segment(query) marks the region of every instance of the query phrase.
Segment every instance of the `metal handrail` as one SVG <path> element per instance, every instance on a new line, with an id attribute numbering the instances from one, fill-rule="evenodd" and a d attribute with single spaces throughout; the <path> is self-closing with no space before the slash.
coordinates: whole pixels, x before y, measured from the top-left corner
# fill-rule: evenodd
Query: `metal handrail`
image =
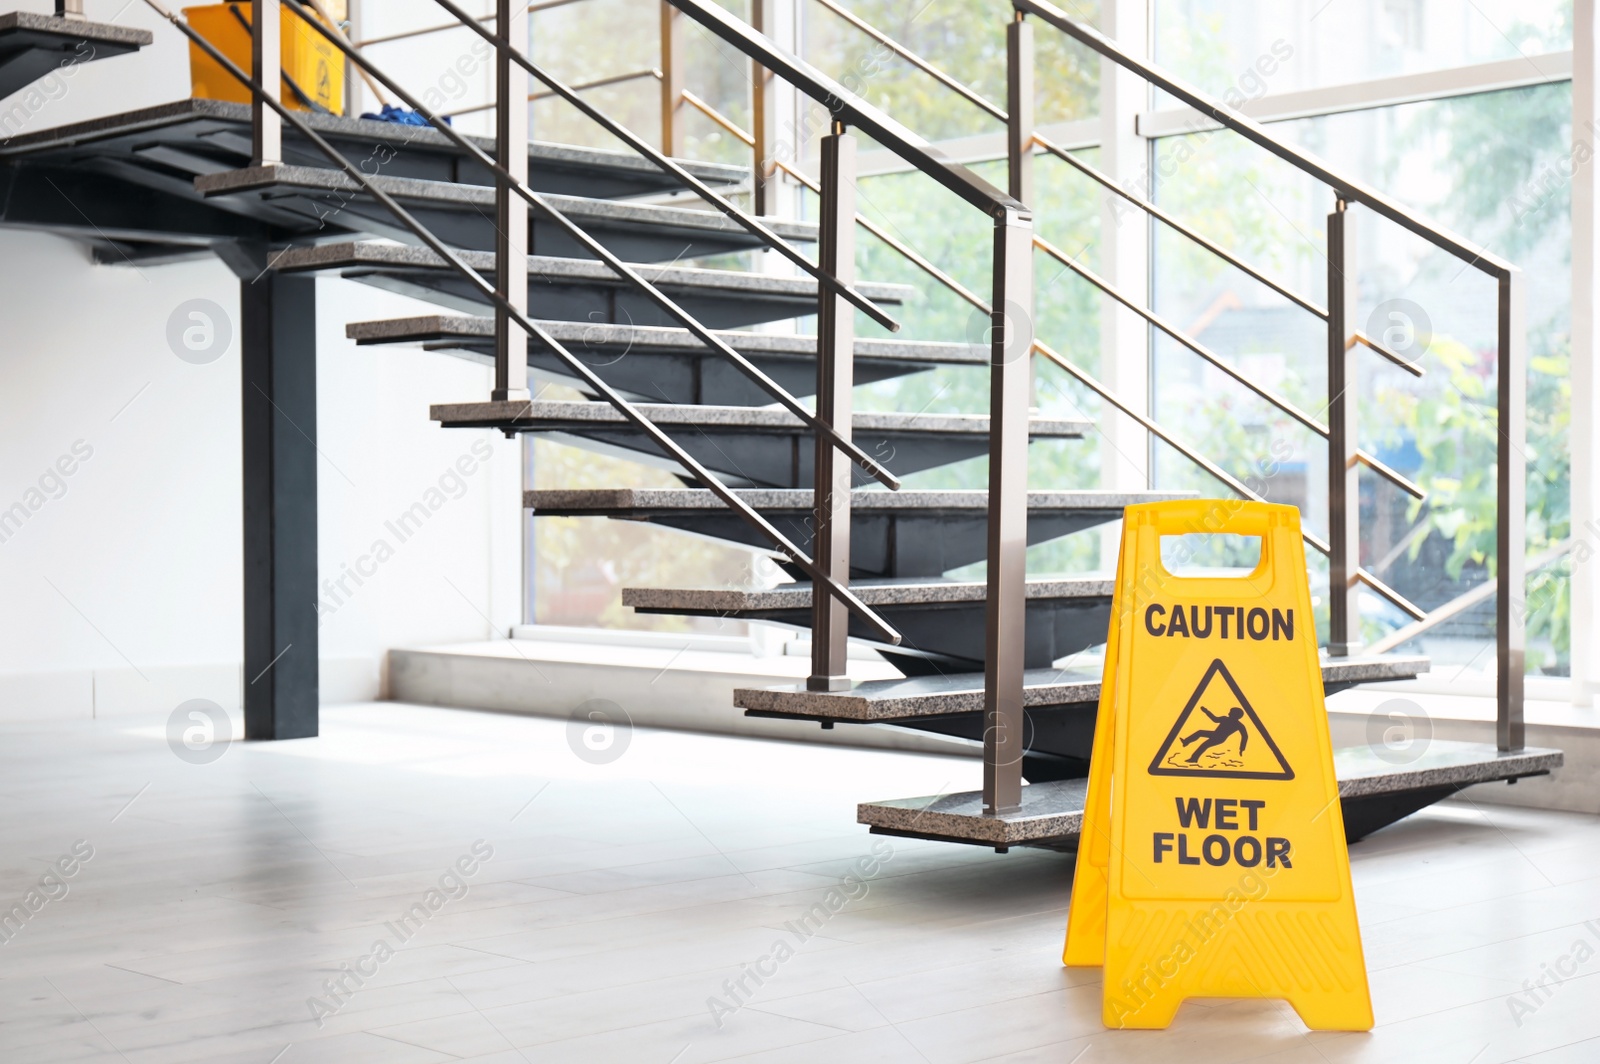
<path id="1" fill-rule="evenodd" d="M 885 46 L 918 69 L 1001 122 L 1007 121 L 1007 112 L 956 79 L 941 70 L 853 13 L 843 8 L 832 0 L 814 0 L 820 5 Z"/>
<path id="2" fill-rule="evenodd" d="M 1096 30 L 1078 22 L 1046 0 L 1010 0 L 1017 11 L 1034 16 L 1071 37 L 1220 124 L 1334 189 L 1339 198 L 1359 203 L 1498 279 L 1517 272 L 1512 264 L 1456 234 L 1428 222 L 1404 206 L 1367 185 L 1338 172 L 1312 154 L 1274 137 L 1259 123 L 1225 106 L 1179 79 L 1131 55 Z"/>
<path id="3" fill-rule="evenodd" d="M 1158 314 L 1146 308 L 1057 247 L 1040 237 L 1035 237 L 1035 245 L 1096 288 L 1236 381 L 1322 438 L 1328 438 L 1329 429 L 1290 401 L 1261 386 L 1223 360 L 1215 353 Z"/>
<path id="4" fill-rule="evenodd" d="M 1361 344 L 1415 377 L 1420 378 L 1425 375 L 1425 370 L 1419 365 L 1392 351 L 1382 344 L 1368 336 L 1362 331 L 1357 330 L 1352 333 L 1350 344 Z"/>
<path id="5" fill-rule="evenodd" d="M 543 196 L 529 188 L 448 123 L 436 115 L 368 59 L 315 18 L 296 0 L 280 0 L 352 61 L 362 66 L 445 136 L 509 184 L 511 190 L 554 221 L 583 248 L 645 294 L 694 335 L 778 401 L 782 406 L 846 453 L 872 477 L 890 488 L 897 488 L 900 481 L 858 447 L 812 413 L 776 381 L 698 321 L 681 306 L 570 219 Z"/>
<path id="6" fill-rule="evenodd" d="M 772 541 L 779 550 L 891 644 L 899 644 L 900 635 L 845 585 L 837 581 L 815 564 L 811 558 L 649 419 L 544 328 L 520 310 L 398 202 L 291 109 L 262 88 L 260 81 L 248 74 L 177 15 L 165 9 L 157 0 L 144 2 L 174 26 L 282 120 L 290 124 L 316 148 L 521 329 L 547 346 L 588 386 L 751 525 Z M 511 175 L 463 136 L 457 143 L 475 154 L 504 180 Z M 321 25 L 295 0 L 279 0 L 312 24 Z M 368 69 L 404 98 L 408 95 L 361 56 Z M 415 108 L 449 137 L 450 125 L 420 107 Z M 538 197 L 524 186 L 519 190 L 537 202 Z"/>
<path id="7" fill-rule="evenodd" d="M 1281 284 L 1153 203 L 1118 185 L 1112 178 L 1035 131 L 1031 140 L 1049 154 L 1067 163 L 1105 188 L 1199 245 L 1239 270 L 1322 320 L 1328 317 L 1327 310 L 1288 287 Z"/>
<path id="8" fill-rule="evenodd" d="M 1220 362 L 1218 356 L 1132 301 L 1040 236 L 1034 236 L 1034 245 L 1052 256 L 1192 350 L 1325 439 L 1329 430 L 1292 404 L 1261 389 L 1238 372 Z M 856 223 L 939 283 L 984 314 L 992 313 L 992 308 L 983 299 L 919 253 L 863 215 L 856 214 Z M 1357 458 L 1372 471 L 1419 500 L 1426 499 L 1426 491 L 1376 457 L 1362 450 Z M 1152 421 L 1145 425 L 1182 454 L 1235 490 L 1243 490 L 1236 481 L 1186 447 L 1175 442 Z M 753 137 L 708 104 L 696 97 L 689 101 L 718 124 L 748 144 L 753 144 Z M 779 160 L 775 165 L 815 194 L 821 189 L 813 179 Z M 1044 343 L 1035 340 L 1033 351 L 1059 362 L 1059 358 Z M 1308 535 L 1308 540 L 1326 554 L 1326 544 L 1318 538 Z M 1397 606 L 1404 600 L 1385 586 L 1378 593 L 1395 595 Z"/>
<path id="9" fill-rule="evenodd" d="M 1359 565 L 1359 498 L 1353 470 L 1363 464 L 1419 498 L 1422 490 L 1357 446 L 1351 355 L 1355 345 L 1365 346 L 1415 376 L 1419 368 L 1353 327 L 1355 247 L 1346 205 L 1359 204 L 1479 270 L 1496 282 L 1497 409 L 1496 514 L 1496 642 L 1497 744 L 1502 751 L 1520 749 L 1524 742 L 1524 634 L 1515 608 L 1526 574 L 1525 505 L 1525 290 L 1517 267 L 1445 228 L 1433 224 L 1372 187 L 1336 171 L 1315 156 L 1270 135 L 1263 126 L 1122 49 L 1092 27 L 1077 22 L 1046 0 L 1011 0 L 1019 19 L 1031 14 L 1266 151 L 1333 189 L 1337 207 L 1329 218 L 1329 449 L 1330 532 L 1335 551 L 1330 551 L 1331 651 L 1342 654 L 1359 641 L 1354 593 L 1357 584 L 1367 586 L 1414 617 L 1413 635 L 1438 622 Z M 1459 611 L 1478 588 L 1435 612 Z M 1384 649 L 1397 645 L 1395 635 L 1376 644 Z"/>
<path id="10" fill-rule="evenodd" d="M 1158 315 L 1145 308 L 1042 237 L 1035 235 L 1032 244 L 1278 409 L 1326 440 L 1330 429 L 1285 398 L 1275 395 L 1220 359 L 1218 355 Z M 1049 358 L 1210 475 L 1253 501 L 1267 501 L 1157 424 L 1109 394 L 1100 383 L 1036 338 L 1031 351 Z M 855 222 L 983 314 L 993 314 L 989 304 L 936 265 L 859 213 Z M 1426 491 L 1367 451 L 1357 449 L 1355 457 L 1362 465 L 1419 501 L 1427 498 Z M 1357 567 L 1355 578 L 1408 615 L 1418 616 L 1417 607 L 1370 571 Z M 685 98 L 706 116 L 748 145 L 753 147 L 755 138 L 710 104 L 686 91 Z M 1217 248 L 1219 254 L 1325 320 L 1328 311 L 1306 302 Z M 780 160 L 774 164 L 814 193 L 820 193 L 820 184 Z M 1423 371 L 1362 336 L 1361 342 L 1420 377 Z M 1302 528 L 1303 539 L 1325 556 L 1331 552 L 1330 543 Z M 1110 180 L 1096 170 L 1092 174 L 1104 183 Z M 1152 207 L 1139 198 L 1129 197 L 1132 202 Z"/>
<path id="11" fill-rule="evenodd" d="M 797 56 L 773 46 L 765 37 L 721 7 L 703 0 L 666 0 L 721 39 L 827 108 L 837 121 L 860 130 L 972 206 L 991 214 L 1008 211 L 1031 219 L 1030 209 L 968 168 L 948 158 L 931 143 L 849 91 L 843 85 Z"/>
<path id="12" fill-rule="evenodd" d="M 672 175 L 706 201 L 796 265 L 832 293 L 844 299 L 892 333 L 899 330 L 900 324 L 852 286 L 846 285 L 815 264 L 764 223 L 748 214 L 695 177 L 669 156 L 653 147 L 582 98 L 574 88 L 565 84 L 533 62 L 519 50 L 511 49 L 511 60 L 548 87 L 551 91 L 664 171 Z M 436 0 L 440 7 L 464 19 L 471 18 L 450 0 Z M 493 45 L 497 41 L 488 30 L 474 23 L 468 26 Z"/>

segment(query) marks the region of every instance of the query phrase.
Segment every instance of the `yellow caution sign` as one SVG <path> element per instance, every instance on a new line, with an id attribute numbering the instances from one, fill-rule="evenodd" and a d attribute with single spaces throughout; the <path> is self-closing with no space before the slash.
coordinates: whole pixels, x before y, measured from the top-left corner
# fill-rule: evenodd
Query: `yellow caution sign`
<path id="1" fill-rule="evenodd" d="M 1065 965 L 1104 965 L 1103 1023 L 1112 1028 L 1168 1027 L 1183 1000 L 1192 997 L 1284 998 L 1312 1030 L 1367 1030 L 1373 1021 L 1332 756 L 1298 513 L 1295 507 L 1225 500 L 1198 500 L 1129 506 L 1126 510 L 1085 808 L 1063 957 Z M 1175 576 L 1162 565 L 1161 538 L 1188 533 L 1233 534 L 1261 539 L 1260 562 L 1247 576 Z"/>

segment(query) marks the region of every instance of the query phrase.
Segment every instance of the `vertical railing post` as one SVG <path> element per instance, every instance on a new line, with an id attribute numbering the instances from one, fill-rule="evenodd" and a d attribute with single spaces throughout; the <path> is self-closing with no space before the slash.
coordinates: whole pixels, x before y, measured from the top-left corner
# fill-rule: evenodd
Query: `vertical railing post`
<path id="1" fill-rule="evenodd" d="M 526 183 L 529 170 L 529 75 L 512 60 L 512 53 L 528 47 L 528 17 L 526 0 L 496 0 L 496 162 L 520 182 Z M 526 314 L 528 303 L 527 258 L 529 234 L 528 206 L 506 178 L 496 176 L 496 290 L 520 313 Z M 495 314 L 495 379 L 491 399 L 498 401 L 519 401 L 529 399 L 527 361 L 528 339 L 504 306 L 497 304 Z"/>
<path id="2" fill-rule="evenodd" d="M 821 140 L 819 268 L 848 285 L 854 282 L 856 191 L 856 142 L 837 121 L 831 134 Z M 843 440 L 851 440 L 854 336 L 853 308 L 838 295 L 819 284 L 816 414 L 821 422 L 832 427 Z M 852 464 L 837 446 L 819 433 L 815 442 L 813 558 L 818 566 L 839 584 L 849 584 Z M 848 690 L 847 659 L 848 610 L 836 596 L 813 587 L 812 664 L 807 688 L 816 691 Z"/>
<path id="3" fill-rule="evenodd" d="M 995 217 L 990 372 L 990 444 L 988 490 L 987 587 L 983 798 L 985 815 L 1005 814 L 1020 809 L 1024 744 L 1023 694 L 1026 633 L 1026 577 L 1027 453 L 1029 437 L 1030 364 L 1034 334 L 1032 314 L 1032 217 L 1020 204 L 1002 209 Z"/>
<path id="4" fill-rule="evenodd" d="M 1497 659 L 1497 746 L 1502 751 L 1520 750 L 1524 746 L 1525 570 L 1526 472 L 1525 468 L 1527 363 L 1524 280 L 1520 271 L 1512 267 L 1498 281 L 1498 374 L 1496 639 Z"/>
<path id="5" fill-rule="evenodd" d="M 682 112 L 684 105 L 683 15 L 675 6 L 662 0 L 660 14 L 660 68 L 663 76 L 661 82 L 661 149 L 668 156 L 682 155 Z"/>
<path id="6" fill-rule="evenodd" d="M 282 162 L 282 133 L 280 116 L 265 102 L 264 96 L 279 101 L 281 90 L 281 21 L 279 0 L 252 0 L 252 71 L 255 78 L 257 91 L 252 94 L 252 161 L 254 166 L 272 166 Z"/>
<path id="7" fill-rule="evenodd" d="M 752 212 L 758 216 L 775 214 L 771 184 L 776 178 L 776 168 L 772 161 L 775 112 L 774 74 L 753 59 L 751 65 L 752 99 Z M 770 36 L 775 11 L 773 0 L 752 0 L 752 25 L 757 32 Z"/>
<path id="8" fill-rule="evenodd" d="M 352 58 L 346 57 L 344 79 L 343 114 L 348 117 L 358 117 L 365 109 L 361 104 L 364 73 Z M 364 40 L 362 0 L 347 0 L 345 36 L 352 44 Z"/>
<path id="9" fill-rule="evenodd" d="M 1023 204 L 1033 204 L 1034 72 L 1034 44 L 1032 26 L 1025 21 L 1023 13 L 1017 10 L 1014 20 L 1007 26 L 1008 75 L 1007 79 L 1008 157 L 1009 194 Z"/>
<path id="10" fill-rule="evenodd" d="M 1328 348 L 1327 377 L 1328 400 L 1329 627 L 1328 654 L 1346 657 L 1357 650 L 1361 641 L 1357 574 L 1360 563 L 1360 505 L 1358 451 L 1357 350 L 1354 340 L 1358 296 L 1354 220 L 1342 198 L 1328 218 Z"/>

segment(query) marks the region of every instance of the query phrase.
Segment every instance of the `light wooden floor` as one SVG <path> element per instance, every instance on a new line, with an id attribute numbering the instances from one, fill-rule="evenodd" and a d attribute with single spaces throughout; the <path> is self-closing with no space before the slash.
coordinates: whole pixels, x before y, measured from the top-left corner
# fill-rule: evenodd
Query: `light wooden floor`
<path id="1" fill-rule="evenodd" d="M 707 1004 L 777 943 L 877 842 L 853 824 L 853 802 L 975 787 L 974 762 L 639 730 L 614 763 L 591 766 L 573 754 L 563 722 L 388 705 L 326 710 L 321 740 L 232 746 L 214 764 L 187 765 L 168 749 L 164 719 L 0 728 L 0 908 L 25 900 L 52 863 L 82 841 L 94 850 L 0 949 L 0 1061 L 257 1064 L 478 1062 L 921 1061 L 1171 1062 L 1581 1064 L 1600 1060 L 1600 922 L 1600 836 L 1597 818 L 1450 803 L 1382 833 L 1354 848 L 1355 879 L 1379 1026 L 1371 1035 L 1311 1035 L 1277 1002 L 1190 1002 L 1167 1032 L 1108 1032 L 1099 1025 L 1099 972 L 1059 966 L 1071 863 L 1059 855 L 895 841 L 880 870 L 786 960 L 718 1027 Z M 1575 973 L 1518 1025 L 1510 1003 L 1523 984 L 1561 966 Z M 410 905 L 437 906 L 392 958 L 364 960 Z M 462 856 L 474 871 L 445 892 L 427 893 Z M 367 973 L 337 999 L 324 982 L 360 968 Z"/>

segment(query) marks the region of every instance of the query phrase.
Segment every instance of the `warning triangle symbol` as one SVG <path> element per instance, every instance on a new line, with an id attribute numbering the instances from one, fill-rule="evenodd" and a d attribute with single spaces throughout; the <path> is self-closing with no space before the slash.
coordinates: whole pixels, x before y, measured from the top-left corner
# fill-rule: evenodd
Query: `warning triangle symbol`
<path id="1" fill-rule="evenodd" d="M 1211 663 L 1150 764 L 1149 773 L 1155 775 L 1272 780 L 1291 780 L 1294 774 L 1269 732 L 1220 658 Z"/>

